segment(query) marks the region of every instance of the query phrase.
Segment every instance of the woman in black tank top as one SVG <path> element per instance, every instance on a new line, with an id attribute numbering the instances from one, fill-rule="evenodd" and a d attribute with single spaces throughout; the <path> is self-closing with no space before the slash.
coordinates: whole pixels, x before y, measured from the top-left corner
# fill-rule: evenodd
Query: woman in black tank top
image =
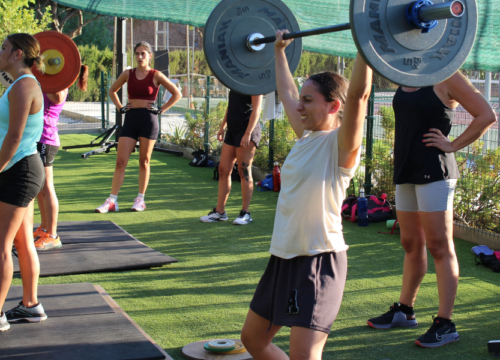
<path id="1" fill-rule="evenodd" d="M 242 208 L 237 218 L 232 223 L 236 225 L 246 225 L 252 221 L 249 208 L 253 192 L 252 165 L 253 159 L 261 137 L 261 130 L 259 122 L 262 100 L 262 95 L 253 96 L 243 95 L 231 90 L 229 93 L 228 106 L 226 114 L 217 135 L 218 141 L 224 141 L 218 169 L 219 173 L 218 198 L 216 207 L 205 216 L 200 217 L 200 221 L 207 222 L 227 221 L 229 219 L 225 211 L 225 207 L 231 188 L 231 175 L 236 161 L 241 180 L 242 202 Z"/>
<path id="2" fill-rule="evenodd" d="M 384 315 L 368 320 L 369 326 L 386 329 L 397 326 L 417 326 L 413 308 L 418 290 L 427 270 L 427 247 L 435 263 L 439 300 L 439 310 L 432 326 L 427 333 L 417 339 L 415 344 L 426 347 L 437 347 L 459 339 L 455 326 L 451 319 L 458 284 L 459 270 L 453 242 L 453 195 L 454 187 L 459 175 L 454 153 L 480 138 L 497 119 L 490 105 L 461 72 L 457 72 L 447 80 L 432 87 L 420 88 L 399 88 L 394 96 L 393 105 L 396 118 L 396 133 L 394 155 L 394 181 L 396 185 L 396 201 L 397 215 L 401 230 L 401 243 L 406 253 L 404 263 L 402 288 L 399 301 Z M 452 125 L 455 109 L 460 105 L 475 118 L 464 132 L 452 141 L 448 138 Z M 444 196 L 444 207 L 434 206 Z M 442 183 L 447 192 L 437 189 Z"/>

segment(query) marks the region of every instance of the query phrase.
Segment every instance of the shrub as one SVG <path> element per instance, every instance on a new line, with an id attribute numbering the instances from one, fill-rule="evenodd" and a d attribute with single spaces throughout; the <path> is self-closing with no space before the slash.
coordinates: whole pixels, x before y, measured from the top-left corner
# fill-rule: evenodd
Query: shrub
<path id="1" fill-rule="evenodd" d="M 86 92 L 80 91 L 75 84 L 69 88 L 68 101 L 81 101 L 96 102 L 100 101 L 101 93 L 100 89 L 101 87 L 101 71 L 107 72 L 112 70 L 113 54 L 111 49 L 105 48 L 104 50 L 100 50 L 94 45 L 91 46 L 87 45 L 82 46 L 78 46 L 82 59 L 82 63 L 89 67 L 88 86 Z"/>

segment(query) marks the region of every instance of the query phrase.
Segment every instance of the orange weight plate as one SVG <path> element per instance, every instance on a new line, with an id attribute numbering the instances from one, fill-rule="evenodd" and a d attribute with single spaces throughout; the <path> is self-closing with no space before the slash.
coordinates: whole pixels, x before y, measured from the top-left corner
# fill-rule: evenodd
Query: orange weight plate
<path id="1" fill-rule="evenodd" d="M 66 35 L 53 31 L 45 31 L 33 36 L 39 41 L 41 49 L 40 53 L 55 54 L 58 52 L 62 55 L 63 59 L 60 59 L 64 65 L 61 70 L 56 74 L 52 75 L 40 73 L 33 65 L 32 70 L 33 73 L 41 85 L 43 93 L 55 93 L 70 87 L 77 79 L 80 71 L 81 63 L 81 58 L 76 44 Z M 46 58 L 44 61 L 46 66 L 50 66 L 50 63 L 59 63 L 57 59 L 50 59 Z M 55 52 L 46 50 L 56 50 Z"/>

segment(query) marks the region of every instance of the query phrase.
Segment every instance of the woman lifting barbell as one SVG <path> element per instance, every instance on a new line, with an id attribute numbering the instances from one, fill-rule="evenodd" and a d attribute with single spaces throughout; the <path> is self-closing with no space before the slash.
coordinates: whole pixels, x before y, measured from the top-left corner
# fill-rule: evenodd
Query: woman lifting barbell
<path id="1" fill-rule="evenodd" d="M 358 54 L 351 78 L 351 83 L 338 74 L 327 72 L 311 76 L 303 85 L 299 95 L 286 59 L 285 48 L 292 41 L 283 39 L 283 33 L 278 30 L 275 44 L 276 76 L 278 90 L 292 128 L 299 139 L 287 157 L 282 169 L 282 180 L 270 250 L 271 257 L 266 270 L 257 287 L 241 335 L 243 343 L 254 359 L 288 359 L 288 355 L 270 342 L 283 325 L 291 327 L 290 344 L 290 358 L 321 359 L 322 351 L 341 304 L 347 271 L 347 247 L 343 237 L 340 211 L 349 183 L 359 163 L 365 111 L 371 88 L 372 71 Z"/>
<path id="2" fill-rule="evenodd" d="M 132 152 L 139 140 L 139 194 L 135 199 L 131 211 L 142 211 L 146 209 L 144 197 L 149 181 L 150 171 L 150 160 L 154 145 L 157 140 L 159 127 L 157 115 L 167 110 L 175 104 L 182 96 L 180 92 L 174 84 L 168 80 L 164 74 L 151 68 L 152 50 L 150 44 L 146 42 L 140 42 L 134 48 L 135 58 L 138 66 L 130 70 L 125 70 L 112 85 L 109 92 L 111 99 L 115 105 L 117 110 L 125 114 L 125 119 L 118 143 L 116 166 L 113 177 L 111 194 L 102 205 L 95 209 L 95 212 L 104 213 L 111 211 L 118 211 L 118 194 L 124 179 L 126 166 Z M 159 85 L 163 85 L 173 96 L 160 109 L 154 105 L 159 89 Z M 123 107 L 116 93 L 125 83 L 128 83 L 128 96 L 129 102 Z"/>
<path id="3" fill-rule="evenodd" d="M 57 223 L 59 208 L 57 196 L 55 190 L 53 178 L 53 165 L 55 158 L 60 146 L 60 142 L 57 125 L 59 120 L 59 117 L 68 96 L 68 88 L 55 93 L 44 93 L 44 123 L 42 135 L 37 145 L 37 149 L 43 162 L 45 173 L 45 182 L 42 189 L 38 195 L 37 200 L 41 217 L 41 225 L 34 231 L 35 246 L 37 250 L 46 250 L 61 247 L 62 243 L 57 233 Z M 88 69 L 87 65 L 81 65 L 77 83 L 78 88 L 83 91 L 87 91 Z"/>
<path id="4" fill-rule="evenodd" d="M 474 88 L 467 78 L 458 71 L 448 79 L 431 87 L 417 88 L 399 87 L 393 99 L 396 124 L 394 158 L 394 181 L 396 185 L 396 201 L 397 215 L 401 231 L 401 242 L 405 252 L 402 285 L 399 301 L 393 305 L 387 313 L 368 320 L 368 326 L 379 329 L 386 329 L 394 327 L 416 327 L 417 323 L 413 309 L 419 288 L 427 270 L 427 247 L 434 260 L 438 287 L 439 309 L 430 329 L 416 340 L 416 344 L 425 347 L 437 347 L 460 339 L 455 326 L 451 319 L 458 285 L 459 269 L 453 241 L 453 200 L 455 186 L 459 175 L 454 153 L 480 138 L 496 120 L 494 111 L 478 90 Z M 463 133 L 451 142 L 449 137 L 456 108 L 460 105 L 475 118 Z"/>
<path id="5" fill-rule="evenodd" d="M 37 142 L 42 134 L 43 124 L 43 97 L 41 88 L 30 68 L 35 64 L 39 69 L 43 69 L 43 62 L 38 41 L 32 35 L 19 33 L 10 35 L 4 40 L 0 53 L 0 70 L 5 71 L 12 75 L 14 82 L 4 93 L 0 101 L 0 271 L 0 310 L 3 306 L 12 280 L 13 272 L 12 249 L 14 244 L 17 252 L 23 285 L 23 297 L 18 306 L 4 313 L 0 312 L 0 331 L 7 331 L 10 327 L 9 322 L 23 321 L 40 322 L 47 318 L 42 305 L 38 302 L 37 293 L 39 270 L 39 262 L 33 239 L 33 222 L 34 200 L 42 187 L 45 177 L 42 161 L 37 153 Z"/>

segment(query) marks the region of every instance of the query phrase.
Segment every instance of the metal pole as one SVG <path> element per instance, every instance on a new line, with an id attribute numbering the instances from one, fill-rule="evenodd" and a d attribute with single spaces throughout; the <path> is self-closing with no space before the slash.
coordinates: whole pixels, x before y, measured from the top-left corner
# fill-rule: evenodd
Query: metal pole
<path id="1" fill-rule="evenodd" d="M 208 117 L 210 110 L 210 76 L 206 76 L 206 85 L 205 106 L 205 125 L 204 144 L 205 152 L 208 156 L 209 146 L 209 130 L 210 130 L 209 126 Z"/>
<path id="2" fill-rule="evenodd" d="M 131 55 L 131 65 L 129 66 L 133 67 L 134 63 L 134 48 L 133 31 L 133 18 L 131 18 L 130 21 L 130 37 Z"/>
<path id="3" fill-rule="evenodd" d="M 272 143 L 274 140 L 275 120 L 276 119 L 271 119 L 269 122 L 269 149 L 268 154 L 269 152 L 268 166 L 268 170 L 271 174 L 273 170 L 274 160 L 274 151 L 272 145 Z"/>
<path id="4" fill-rule="evenodd" d="M 160 109 L 163 104 L 162 103 L 164 90 L 163 86 L 160 86 L 159 93 L 157 99 L 157 105 Z M 162 117 L 162 113 L 158 114 L 158 118 L 159 128 L 157 141 L 161 141 L 161 133 Z"/>
<path id="5" fill-rule="evenodd" d="M 168 24 L 167 22 L 163 22 L 163 49 L 168 50 L 167 43 L 167 30 L 168 32 L 167 24 Z"/>
<path id="6" fill-rule="evenodd" d="M 491 101 L 491 72 L 487 71 L 485 73 L 485 97 L 489 104 Z M 483 150 L 485 153 L 488 149 L 489 145 L 489 136 L 490 131 L 488 129 L 483 136 Z"/>
<path id="7" fill-rule="evenodd" d="M 373 186 L 371 182 L 372 172 L 373 144 L 374 113 L 375 91 L 375 86 L 373 83 L 368 103 L 367 129 L 366 140 L 365 180 L 365 184 L 363 184 L 365 190 L 365 194 L 370 194 L 371 190 Z"/>
<path id="8" fill-rule="evenodd" d="M 156 52 L 158 49 L 158 22 L 156 19 L 154 22 L 154 34 L 155 32 L 154 41 L 154 48 Z"/>
<path id="9" fill-rule="evenodd" d="M 104 103 L 105 99 L 105 92 L 104 77 L 104 73 L 105 72 L 101 71 L 101 113 L 102 129 L 104 129 L 106 128 L 105 123 L 106 123 L 105 112 L 105 107 Z"/>
<path id="10" fill-rule="evenodd" d="M 110 118 L 110 101 L 109 92 L 111 81 L 111 76 L 110 72 L 107 72 L 106 92 L 106 100 L 107 98 L 106 105 L 106 128 L 110 127 L 109 126 Z"/>
<path id="11" fill-rule="evenodd" d="M 117 77 L 123 72 L 127 65 L 126 42 L 126 18 L 119 17 L 117 20 L 117 32 L 116 61 L 116 71 Z M 115 140 L 119 139 L 121 132 L 121 127 L 123 124 L 123 119 L 120 109 L 116 109 L 116 120 L 115 124 L 120 126 L 115 133 Z M 117 93 L 118 98 L 123 105 L 125 105 L 126 99 L 125 94 L 127 93 L 126 86 L 128 84 L 124 84 L 120 90 Z"/>
<path id="12" fill-rule="evenodd" d="M 193 25 L 193 36 L 192 53 L 192 72 L 194 75 L 195 71 L 194 72 L 195 64 L 195 28 Z M 193 86 L 194 88 L 194 83 Z"/>
<path id="13" fill-rule="evenodd" d="M 189 48 L 189 27 L 190 26 L 186 25 L 186 59 L 187 83 L 187 90 L 188 104 L 188 108 L 192 107 L 191 106 L 190 95 L 191 94 L 190 89 L 190 73 Z"/>
<path id="14" fill-rule="evenodd" d="M 167 31 L 166 29 L 167 33 L 167 49 L 170 53 L 169 48 L 169 22 L 167 22 Z"/>

